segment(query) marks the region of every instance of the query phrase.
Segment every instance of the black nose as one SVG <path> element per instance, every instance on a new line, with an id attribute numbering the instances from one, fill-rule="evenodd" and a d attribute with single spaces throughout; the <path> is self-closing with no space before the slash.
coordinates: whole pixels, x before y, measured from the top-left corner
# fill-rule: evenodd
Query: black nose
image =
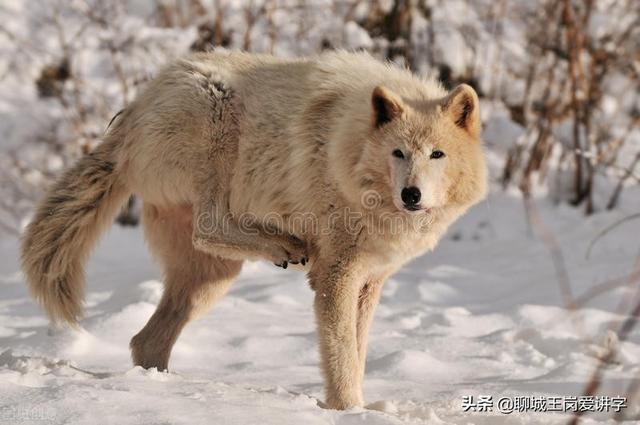
<path id="1" fill-rule="evenodd" d="M 402 190 L 401 194 L 401 198 L 405 205 L 410 206 L 415 206 L 420 203 L 421 196 L 421 192 L 417 187 L 413 186 L 414 187 L 407 187 Z"/>

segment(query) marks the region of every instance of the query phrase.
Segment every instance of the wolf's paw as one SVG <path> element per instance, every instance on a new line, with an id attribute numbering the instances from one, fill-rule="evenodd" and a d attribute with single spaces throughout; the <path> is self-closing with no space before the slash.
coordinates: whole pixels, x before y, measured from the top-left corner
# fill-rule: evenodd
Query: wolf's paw
<path id="1" fill-rule="evenodd" d="M 281 236 L 278 242 L 280 254 L 273 261 L 276 266 L 286 269 L 289 263 L 306 265 L 309 259 L 306 244 L 302 241 L 294 236 L 288 235 L 286 236 Z"/>
<path id="2" fill-rule="evenodd" d="M 353 394 L 340 396 L 333 394 L 329 394 L 325 404 L 325 408 L 333 409 L 338 410 L 344 410 L 354 408 L 363 407 L 364 404 L 363 399 L 361 394 Z"/>

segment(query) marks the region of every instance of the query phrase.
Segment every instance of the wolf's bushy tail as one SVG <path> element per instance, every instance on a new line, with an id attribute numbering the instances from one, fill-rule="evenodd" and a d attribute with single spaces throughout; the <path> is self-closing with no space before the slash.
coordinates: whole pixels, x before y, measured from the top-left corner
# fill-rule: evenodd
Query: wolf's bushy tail
<path id="1" fill-rule="evenodd" d="M 21 248 L 22 266 L 31 293 L 43 306 L 53 322 L 66 322 L 75 325 L 82 314 L 84 278 L 84 264 L 93 245 L 112 222 L 122 205 L 131 194 L 116 172 L 117 157 L 123 142 L 121 128 L 107 134 L 105 141 L 92 152 L 86 155 L 62 175 L 49 191 L 45 199 L 37 208 L 34 216 L 23 235 Z"/>

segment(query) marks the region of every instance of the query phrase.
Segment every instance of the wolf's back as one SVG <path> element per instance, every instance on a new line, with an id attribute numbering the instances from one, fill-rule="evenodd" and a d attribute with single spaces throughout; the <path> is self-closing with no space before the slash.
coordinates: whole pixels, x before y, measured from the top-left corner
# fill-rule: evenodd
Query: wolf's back
<path id="1" fill-rule="evenodd" d="M 38 207 L 23 236 L 21 249 L 22 265 L 26 280 L 32 294 L 43 306 L 54 323 L 64 321 L 75 325 L 82 314 L 82 307 L 84 280 L 84 264 L 91 249 L 102 232 L 110 225 L 121 206 L 131 193 L 116 173 L 118 152 L 123 142 L 122 130 L 116 121 L 114 130 L 107 135 L 104 142 L 93 151 L 82 158 L 58 179 Z"/>

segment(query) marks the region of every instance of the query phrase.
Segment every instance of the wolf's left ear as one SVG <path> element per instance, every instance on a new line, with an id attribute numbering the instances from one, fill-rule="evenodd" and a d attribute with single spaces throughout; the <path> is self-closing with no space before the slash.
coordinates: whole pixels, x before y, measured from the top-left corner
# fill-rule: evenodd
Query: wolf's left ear
<path id="1" fill-rule="evenodd" d="M 402 99 L 388 89 L 382 86 L 376 86 L 372 93 L 373 120 L 375 128 L 379 128 L 403 114 L 404 108 Z"/>
<path id="2" fill-rule="evenodd" d="M 457 126 L 467 131 L 474 137 L 478 137 L 480 133 L 481 127 L 479 111 L 479 101 L 475 90 L 470 86 L 466 84 L 460 84 L 441 102 L 442 112 L 451 118 Z"/>

